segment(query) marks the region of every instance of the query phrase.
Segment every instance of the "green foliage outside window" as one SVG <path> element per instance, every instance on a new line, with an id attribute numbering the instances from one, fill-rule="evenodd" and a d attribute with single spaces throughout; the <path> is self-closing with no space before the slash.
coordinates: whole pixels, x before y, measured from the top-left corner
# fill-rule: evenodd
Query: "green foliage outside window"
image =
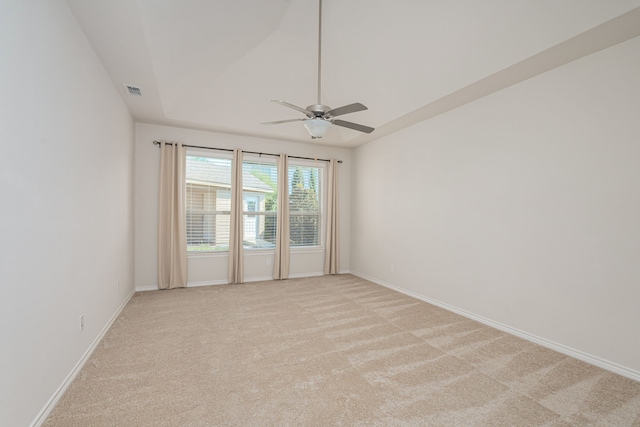
<path id="1" fill-rule="evenodd" d="M 302 167 L 295 167 L 291 181 L 291 193 L 289 197 L 290 217 L 290 242 L 291 246 L 314 246 L 319 245 L 319 237 L 320 217 L 319 213 L 320 211 L 319 198 L 317 186 L 318 176 L 318 168 L 304 168 L 306 173 L 306 180 Z"/>

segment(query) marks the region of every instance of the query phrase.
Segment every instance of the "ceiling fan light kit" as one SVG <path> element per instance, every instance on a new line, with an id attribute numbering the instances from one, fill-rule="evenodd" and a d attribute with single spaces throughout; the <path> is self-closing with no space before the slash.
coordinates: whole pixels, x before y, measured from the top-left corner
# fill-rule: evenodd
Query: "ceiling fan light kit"
<path id="1" fill-rule="evenodd" d="M 304 126 L 309 132 L 312 138 L 322 138 L 331 126 L 331 122 L 327 120 L 320 118 L 311 118 L 304 121 Z"/>
<path id="2" fill-rule="evenodd" d="M 261 123 L 266 125 L 279 124 L 297 121 L 304 121 L 303 124 L 310 134 L 313 139 L 318 139 L 324 136 L 332 124 L 366 133 L 372 133 L 374 128 L 367 126 L 341 120 L 334 120 L 334 117 L 359 111 L 367 110 L 367 107 L 360 103 L 351 104 L 333 109 L 321 103 L 321 57 L 322 23 L 322 0 L 319 0 L 318 52 L 318 89 L 317 104 L 310 105 L 305 109 L 284 101 L 274 100 L 272 101 L 305 114 L 306 118 L 292 119 Z"/>

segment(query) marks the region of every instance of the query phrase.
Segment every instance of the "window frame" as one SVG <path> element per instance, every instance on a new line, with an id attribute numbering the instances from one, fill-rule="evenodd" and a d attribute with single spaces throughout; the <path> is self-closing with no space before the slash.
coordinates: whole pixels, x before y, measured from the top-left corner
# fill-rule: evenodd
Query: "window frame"
<path id="1" fill-rule="evenodd" d="M 241 167 L 244 168 L 244 163 L 256 163 L 274 166 L 276 170 L 276 174 L 280 174 L 276 167 L 278 166 L 277 157 L 273 156 L 263 157 L 259 155 L 248 153 L 244 153 Z M 265 219 L 269 216 L 276 217 L 275 221 L 277 222 L 278 211 L 276 202 L 276 211 L 245 211 L 244 208 L 245 197 L 244 190 L 244 181 L 243 183 L 243 187 L 241 191 L 243 202 L 243 210 L 242 214 L 243 220 L 243 243 L 246 237 L 244 234 L 244 221 L 245 215 L 263 216 Z M 273 247 L 256 247 L 254 248 L 243 246 L 243 251 L 245 254 L 275 253 L 275 243 Z M 279 180 L 281 176 L 277 175 L 277 179 Z"/>
<path id="2" fill-rule="evenodd" d="M 297 166 L 306 167 L 313 167 L 321 170 L 321 179 L 319 183 L 321 186 L 321 194 L 319 200 L 319 206 L 320 228 L 318 239 L 319 244 L 311 246 L 290 246 L 290 253 L 301 253 L 324 252 L 325 248 L 326 234 L 326 226 L 327 220 L 326 216 L 327 196 L 327 184 L 328 178 L 327 174 L 328 168 L 328 163 L 325 161 L 320 161 L 292 158 L 290 156 L 288 163 L 288 168 Z M 292 215 L 290 210 L 289 214 L 290 220 Z M 292 183 L 288 182 L 289 186 Z"/>
<path id="3" fill-rule="evenodd" d="M 293 167 L 297 166 L 306 167 L 314 167 L 321 170 L 321 179 L 319 183 L 321 186 L 321 194 L 319 200 L 320 232 L 318 245 L 308 246 L 290 246 L 290 253 L 319 253 L 325 251 L 327 215 L 326 209 L 327 203 L 328 165 L 327 161 L 319 161 L 293 158 L 289 156 L 288 163 L 288 167 Z M 233 168 L 233 157 L 232 153 L 207 149 L 188 148 L 185 156 L 206 157 L 216 159 L 220 159 L 231 160 Z M 227 257 L 229 253 L 228 249 L 217 251 L 187 251 L 188 258 L 218 257 Z M 245 153 L 243 156 L 243 162 L 256 163 L 262 163 L 277 166 L 277 157 L 267 158 L 261 156 Z M 275 253 L 275 247 L 271 248 L 248 248 L 244 247 L 245 255 L 258 255 L 261 253 Z M 272 212 L 248 212 L 243 210 L 243 228 L 244 226 L 244 214 L 268 216 L 266 215 L 272 215 L 277 217 L 278 211 Z M 230 213 L 230 211 L 215 211 L 214 214 L 220 213 L 225 214 Z M 244 188 L 241 192 L 244 202 Z M 232 189 L 230 183 L 229 191 Z M 186 203 L 186 193 L 185 195 L 185 205 Z M 289 218 L 292 216 L 290 211 Z"/>
<path id="4" fill-rule="evenodd" d="M 186 157 L 204 157 L 214 159 L 230 160 L 231 164 L 231 168 L 233 168 L 233 154 L 225 151 L 221 151 L 210 149 L 187 148 L 185 159 L 186 162 Z M 229 249 L 224 250 L 192 251 L 188 249 L 189 245 L 187 243 L 187 257 L 190 258 L 217 257 L 227 257 L 229 253 Z M 188 207 L 187 202 L 187 190 L 186 163 L 185 166 L 185 226 L 187 226 Z M 216 211 L 212 212 L 214 215 L 219 214 L 228 214 L 230 219 L 230 211 Z M 228 191 L 231 191 L 231 182 L 230 182 Z M 229 177 L 232 181 L 232 176 Z"/>

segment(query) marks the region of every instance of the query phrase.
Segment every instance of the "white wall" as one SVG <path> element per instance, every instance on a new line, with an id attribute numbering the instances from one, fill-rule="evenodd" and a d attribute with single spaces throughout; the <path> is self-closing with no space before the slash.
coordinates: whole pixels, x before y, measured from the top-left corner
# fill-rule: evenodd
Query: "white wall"
<path id="1" fill-rule="evenodd" d="M 133 120 L 103 68 L 64 2 L 59 0 L 8 0 L 0 3 L 0 155 L 0 426 L 25 426 L 34 421 L 133 290 Z M 79 316 L 85 314 L 85 331 L 80 333 Z"/>
<path id="2" fill-rule="evenodd" d="M 456 308 L 586 354 L 589 359 L 617 365 L 629 375 L 640 379 L 640 308 L 640 39 L 635 38 L 364 146 L 355 150 L 352 180 L 351 271 Z"/>
<path id="3" fill-rule="evenodd" d="M 323 146 L 321 142 L 310 144 L 304 144 L 263 139 L 148 124 L 136 124 L 135 185 L 135 231 L 136 235 L 135 262 L 135 284 L 138 289 L 157 289 L 157 219 L 159 167 L 159 148 L 151 142 L 155 140 L 178 141 L 190 145 L 221 148 L 238 148 L 248 151 L 276 153 L 327 159 L 334 158 L 344 161 L 339 167 L 340 181 L 340 267 L 341 271 L 349 271 L 349 249 L 351 166 L 351 150 L 342 148 Z M 188 260 L 188 286 L 228 283 L 228 256 L 225 254 L 193 255 Z M 293 249 L 291 254 L 290 273 L 292 277 L 322 274 L 324 263 L 324 251 L 308 252 Z M 273 266 L 266 263 L 273 258 L 273 251 L 245 251 L 244 265 L 245 271 L 245 281 L 271 279 Z"/>

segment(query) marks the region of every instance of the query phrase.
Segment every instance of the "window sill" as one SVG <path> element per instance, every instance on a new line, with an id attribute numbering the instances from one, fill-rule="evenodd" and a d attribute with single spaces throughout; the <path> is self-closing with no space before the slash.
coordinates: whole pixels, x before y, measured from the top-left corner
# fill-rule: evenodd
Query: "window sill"
<path id="1" fill-rule="evenodd" d="M 325 249 L 324 248 L 320 246 L 315 246 L 317 247 L 294 247 L 290 248 L 290 253 L 324 253 Z"/>
<path id="2" fill-rule="evenodd" d="M 243 251 L 243 255 L 248 256 L 272 255 L 276 253 L 274 248 L 260 248 L 250 249 L 244 248 Z"/>
<path id="3" fill-rule="evenodd" d="M 206 252 L 202 251 L 204 252 L 188 252 L 187 254 L 187 258 L 211 258 L 228 257 L 229 253 L 228 251 L 218 251 Z"/>
<path id="4" fill-rule="evenodd" d="M 229 251 L 218 251 L 206 252 L 187 252 L 187 258 L 214 258 L 229 257 Z M 305 253 L 324 253 L 325 249 L 320 246 L 315 247 L 296 247 L 290 248 L 290 254 Z M 275 254 L 275 249 L 270 248 L 268 249 L 249 249 L 245 248 L 242 253 L 246 256 L 254 256 L 271 255 Z"/>

